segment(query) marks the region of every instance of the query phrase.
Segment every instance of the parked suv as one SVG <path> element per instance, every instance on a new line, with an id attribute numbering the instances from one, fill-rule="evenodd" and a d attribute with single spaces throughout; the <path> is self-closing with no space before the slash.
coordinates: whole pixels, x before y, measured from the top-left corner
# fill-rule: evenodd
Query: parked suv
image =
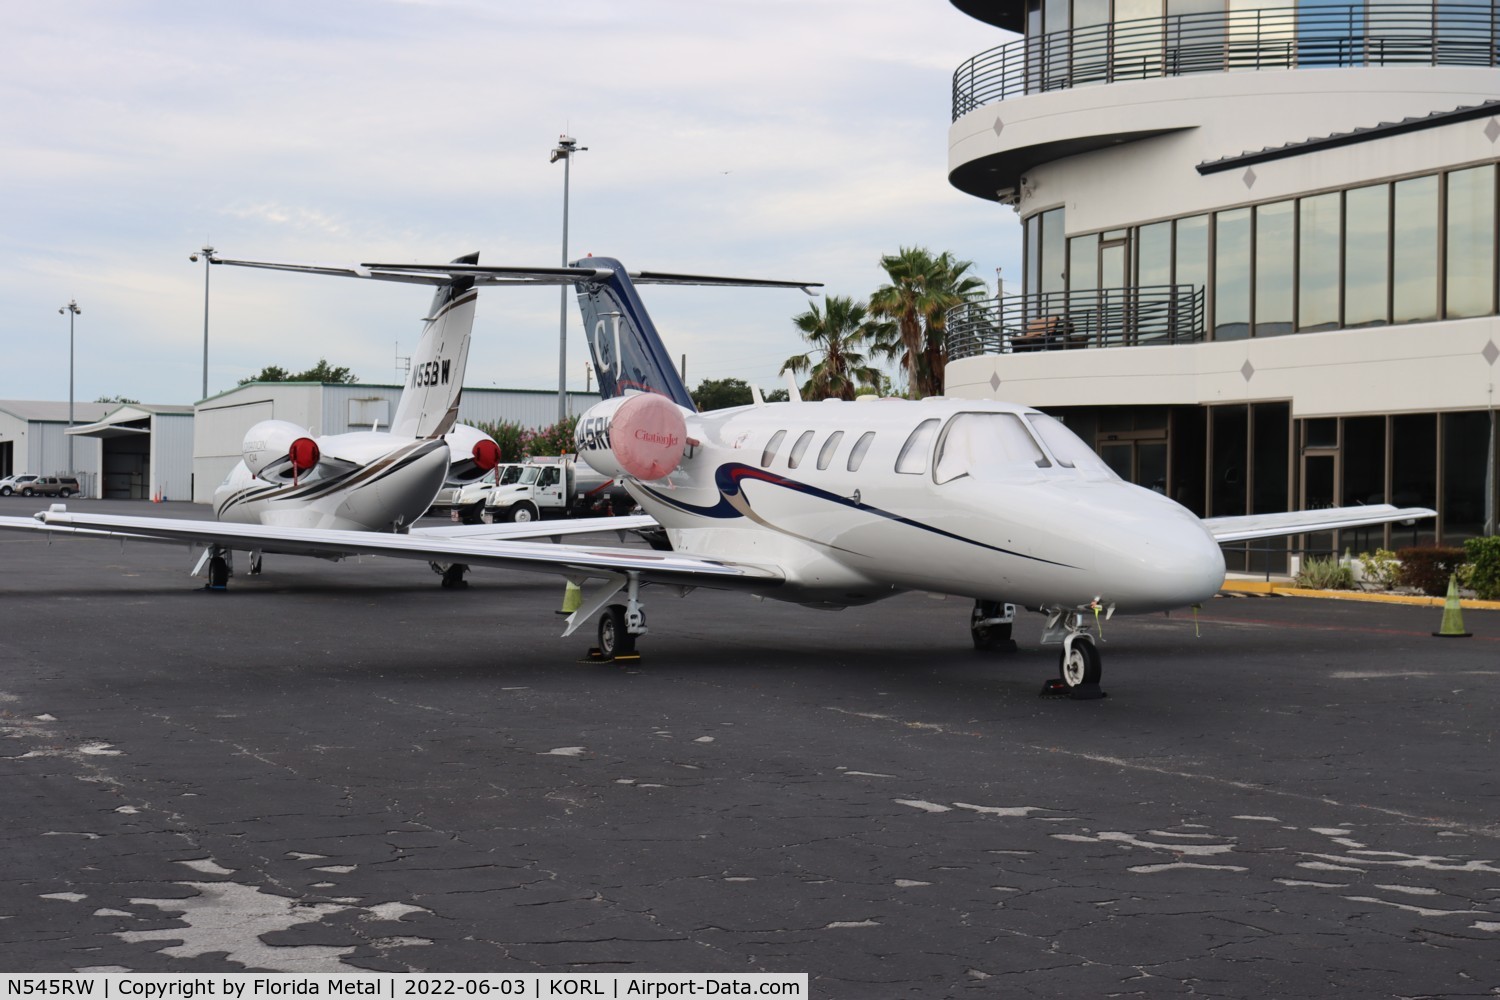
<path id="1" fill-rule="evenodd" d="M 80 483 L 75 477 L 39 477 L 30 482 L 22 484 L 18 490 L 23 496 L 45 495 L 66 498 L 80 491 Z"/>
<path id="2" fill-rule="evenodd" d="M 34 475 L 28 474 L 24 475 L 14 475 L 0 479 L 0 496 L 8 496 L 20 491 L 25 486 L 33 483 L 41 477 Z"/>

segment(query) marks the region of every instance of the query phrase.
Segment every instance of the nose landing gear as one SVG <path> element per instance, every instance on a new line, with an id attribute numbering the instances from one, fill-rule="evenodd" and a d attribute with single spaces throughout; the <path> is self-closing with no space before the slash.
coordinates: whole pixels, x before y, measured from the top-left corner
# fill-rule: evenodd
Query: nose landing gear
<path id="1" fill-rule="evenodd" d="M 1063 609 L 1052 610 L 1042 637 L 1042 644 L 1062 643 L 1057 678 L 1045 682 L 1040 693 L 1043 697 L 1067 697 L 1077 700 L 1089 700 L 1107 697 L 1098 685 L 1102 675 L 1102 660 L 1095 638 L 1089 631 L 1082 611 Z"/>

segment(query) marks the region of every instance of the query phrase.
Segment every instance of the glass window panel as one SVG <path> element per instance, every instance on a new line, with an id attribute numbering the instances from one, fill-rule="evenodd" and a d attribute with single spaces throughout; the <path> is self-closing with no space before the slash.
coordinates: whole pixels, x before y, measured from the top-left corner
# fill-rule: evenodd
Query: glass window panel
<path id="1" fill-rule="evenodd" d="M 1442 0 L 1434 6 L 1437 25 L 1435 62 L 1442 65 L 1465 65 L 1490 67 L 1493 63 L 1493 28 L 1491 22 L 1492 13 L 1490 0 Z"/>
<path id="2" fill-rule="evenodd" d="M 1098 252 L 1099 238 L 1097 233 L 1084 236 L 1076 237 L 1069 240 L 1069 288 L 1073 291 L 1091 291 L 1099 287 L 1098 276 Z"/>
<path id="3" fill-rule="evenodd" d="M 1069 0 L 1043 0 L 1044 12 L 1044 26 L 1046 34 L 1046 63 L 1044 87 L 1049 89 L 1070 87 L 1070 50 L 1071 44 L 1070 5 Z"/>
<path id="4" fill-rule="evenodd" d="M 769 466 L 787 434 L 786 430 L 778 430 L 771 438 L 765 447 L 761 459 L 761 465 L 765 467 Z"/>
<path id="5" fill-rule="evenodd" d="M 1255 250 L 1255 336 L 1273 336 L 1291 332 L 1293 311 L 1293 276 L 1294 202 L 1286 201 L 1258 207 L 1254 211 L 1256 229 Z"/>
<path id="6" fill-rule="evenodd" d="M 809 430 L 802 433 L 794 444 L 788 456 L 788 468 L 795 469 L 800 464 L 801 460 L 814 436 L 814 431 Z"/>
<path id="7" fill-rule="evenodd" d="M 1252 502 L 1252 513 L 1273 513 L 1289 510 L 1289 459 L 1290 403 L 1268 403 L 1253 405 L 1252 412 L 1254 440 Z"/>
<path id="8" fill-rule="evenodd" d="M 820 450 L 817 462 L 817 469 L 822 470 L 827 469 L 838 446 L 844 435 L 844 431 L 835 431 L 826 441 Z"/>
<path id="9" fill-rule="evenodd" d="M 939 443 L 934 468 L 934 479 L 939 485 L 965 476 L 989 482 L 1014 480 L 1019 475 L 1035 475 L 1038 468 L 1050 467 L 1050 463 L 1024 423 L 1016 415 L 1003 413 L 967 413 L 955 416 L 948 424 Z"/>
<path id="10" fill-rule="evenodd" d="M 1339 502 L 1345 506 L 1385 503 L 1386 419 L 1382 416 L 1347 418 L 1343 421 L 1342 486 Z M 1383 524 L 1342 530 L 1339 534 L 1340 551 L 1347 548 L 1356 554 L 1373 551 L 1385 545 L 1385 530 Z"/>
<path id="11" fill-rule="evenodd" d="M 1393 270 L 1393 321 L 1399 323 L 1437 319 L 1438 279 L 1438 176 L 1428 176 L 1397 182 L 1394 186 Z"/>
<path id="12" fill-rule="evenodd" d="M 1246 514 L 1246 472 L 1248 417 L 1248 406 L 1220 406 L 1212 408 L 1211 516 L 1233 516 Z"/>
<path id="13" fill-rule="evenodd" d="M 1141 286 L 1168 285 L 1172 283 L 1172 271 L 1171 222 L 1167 221 L 1140 227 L 1137 234 L 1137 283 Z"/>
<path id="14" fill-rule="evenodd" d="M 1289 67 L 1294 64 L 1296 27 L 1295 8 L 1288 6 L 1284 0 L 1229 0 L 1228 68 L 1232 70 L 1255 70 Z"/>
<path id="15" fill-rule="evenodd" d="M 1114 79 L 1136 79 L 1159 76 L 1162 69 L 1163 23 L 1162 0 L 1115 0 L 1112 69 Z"/>
<path id="16" fill-rule="evenodd" d="M 1214 268 L 1214 338 L 1218 340 L 1235 340 L 1248 338 L 1251 300 L 1250 259 L 1251 210 L 1246 208 L 1216 213 Z"/>
<path id="17" fill-rule="evenodd" d="M 1209 231 L 1208 216 L 1204 215 L 1176 220 L 1176 242 L 1174 266 L 1174 283 L 1191 285 L 1200 288 L 1207 288 L 1209 271 Z"/>
<path id="18" fill-rule="evenodd" d="M 1335 328 L 1339 323 L 1341 212 L 1341 194 L 1335 193 L 1300 199 L 1298 237 L 1298 330 L 1319 330 Z"/>
<path id="19" fill-rule="evenodd" d="M 1338 446 L 1338 418 L 1316 418 L 1306 420 L 1304 424 L 1305 448 L 1333 448 Z"/>
<path id="20" fill-rule="evenodd" d="M 1399 415 L 1391 417 L 1392 435 L 1391 503 L 1398 506 L 1422 506 L 1437 509 L 1436 468 L 1437 449 L 1436 430 L 1436 414 Z M 1436 537 L 1435 522 L 1426 518 L 1411 525 L 1392 524 L 1392 548 L 1434 543 Z"/>
<path id="21" fill-rule="evenodd" d="M 1041 273 L 1040 258 L 1040 245 L 1041 217 L 1035 215 L 1026 219 L 1024 223 L 1025 234 L 1024 257 L 1024 290 L 1027 295 L 1034 295 L 1038 292 Z"/>
<path id="22" fill-rule="evenodd" d="M 1348 4 L 1347 0 L 1297 0 L 1297 63 L 1303 67 L 1326 66 L 1354 66 L 1363 64 L 1363 11 L 1361 6 Z"/>
<path id="23" fill-rule="evenodd" d="M 1495 199 L 1496 167 L 1491 164 L 1447 174 L 1446 229 L 1446 317 L 1453 318 L 1488 315 L 1494 312 L 1495 248 Z"/>
<path id="24" fill-rule="evenodd" d="M 1064 230 L 1064 213 L 1062 209 L 1055 209 L 1041 214 L 1041 242 L 1039 291 L 1044 294 L 1063 291 L 1065 287 L 1066 256 Z"/>
<path id="25" fill-rule="evenodd" d="M 1490 416 L 1487 411 L 1443 414 L 1443 492 L 1441 512 L 1443 517 L 1443 544 L 1456 545 L 1466 538 L 1482 535 L 1485 521 L 1485 493 L 1486 459 L 1490 438 Z"/>
<path id="26" fill-rule="evenodd" d="M 851 472 L 858 471 L 875 437 L 875 431 L 867 431 L 857 440 L 850 453 L 847 463 L 847 469 Z"/>
<path id="27" fill-rule="evenodd" d="M 926 472 L 931 442 L 939 423 L 938 418 L 931 418 L 921 422 L 911 433 L 898 454 L 895 467 L 895 472 L 907 474 L 920 474 Z"/>
<path id="28" fill-rule="evenodd" d="M 1348 327 L 1382 325 L 1388 321 L 1389 230 L 1390 187 L 1383 184 L 1351 190 L 1345 193 L 1344 284 L 1344 325 Z"/>
<path id="29" fill-rule="evenodd" d="M 1224 69 L 1225 41 L 1225 0 L 1167 0 L 1168 23 L 1166 27 L 1166 55 L 1170 72 L 1181 74 L 1197 72 L 1215 72 Z"/>
<path id="30" fill-rule="evenodd" d="M 1074 84 L 1105 80 L 1108 74 L 1109 32 L 1109 16 L 1110 0 L 1073 0 L 1072 62 Z"/>

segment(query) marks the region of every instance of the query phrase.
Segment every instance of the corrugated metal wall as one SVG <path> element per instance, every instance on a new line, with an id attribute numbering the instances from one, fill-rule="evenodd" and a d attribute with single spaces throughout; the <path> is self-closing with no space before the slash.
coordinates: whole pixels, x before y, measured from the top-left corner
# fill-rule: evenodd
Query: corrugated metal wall
<path id="1" fill-rule="evenodd" d="M 151 487 L 165 499 L 188 499 L 192 494 L 194 418 L 191 414 L 155 414 L 151 421 Z"/>

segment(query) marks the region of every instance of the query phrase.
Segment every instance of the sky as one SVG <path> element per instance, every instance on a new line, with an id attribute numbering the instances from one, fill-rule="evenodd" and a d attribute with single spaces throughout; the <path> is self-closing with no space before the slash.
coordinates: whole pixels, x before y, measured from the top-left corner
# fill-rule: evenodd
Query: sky
<path id="1" fill-rule="evenodd" d="M 570 0 L 567 4 L 505 0 L 261 0 L 245 4 L 71 0 L 66 4 L 0 3 L 0 399 L 68 399 L 69 321 L 58 309 L 75 299 L 74 398 L 84 402 L 111 395 L 164 404 L 195 403 L 202 389 L 205 267 L 188 256 L 208 243 L 224 257 L 325 263 L 446 261 L 477 249 L 483 263 L 550 266 L 561 262 L 564 166 L 548 158 L 562 133 L 579 140 L 570 179 L 570 256 L 609 255 L 636 269 L 823 282 L 825 293 L 865 299 L 885 280 L 879 258 L 907 245 L 954 253 L 993 289 L 996 269 L 1019 281 L 1020 231 L 1013 210 L 959 193 L 946 182 L 951 73 L 964 60 L 1011 37 L 937 0 Z M 214 266 L 209 276 L 208 395 L 218 394 L 270 364 L 299 372 L 324 358 L 368 383 L 397 383 L 397 358 L 413 349 L 431 293 L 424 287 Z M 774 389 L 782 362 L 805 348 L 791 319 L 811 302 L 798 290 L 651 287 L 642 294 L 673 357 L 686 356 L 688 383 L 735 376 Z M 482 291 L 465 384 L 556 391 L 560 298 L 556 287 Z M 572 295 L 568 295 L 568 388 L 584 389 L 586 349 Z"/>

